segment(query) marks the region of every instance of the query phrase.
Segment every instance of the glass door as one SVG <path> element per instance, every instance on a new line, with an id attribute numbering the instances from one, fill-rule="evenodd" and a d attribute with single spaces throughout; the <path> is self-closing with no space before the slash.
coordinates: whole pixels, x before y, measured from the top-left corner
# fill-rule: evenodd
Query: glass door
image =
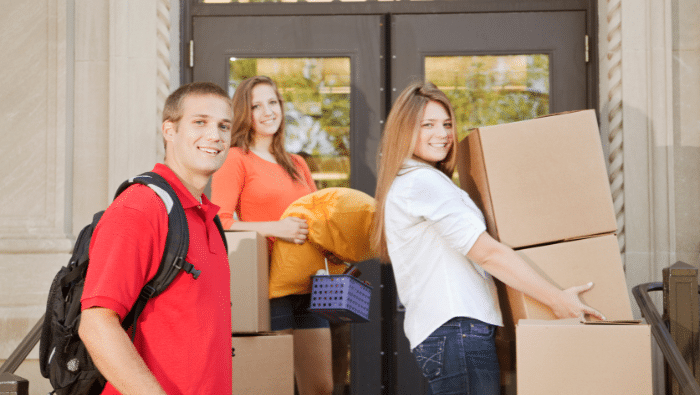
<path id="1" fill-rule="evenodd" d="M 465 137 L 471 128 L 529 119 L 551 113 L 588 108 L 586 46 L 586 12 L 581 11 L 550 12 L 395 15 L 391 20 L 391 88 L 393 102 L 407 84 L 414 80 L 430 80 L 445 92 L 454 105 L 459 139 Z M 396 343 L 395 380 L 390 383 L 398 394 L 423 394 L 431 392 L 416 364 L 403 331 L 404 308 L 396 297 L 393 334 Z M 514 393 L 514 377 L 507 373 L 503 375 L 504 393 Z M 458 184 L 458 175 L 453 179 Z M 512 334 L 503 334 L 506 339 Z M 507 371 L 509 366 L 501 366 Z"/>
<path id="2" fill-rule="evenodd" d="M 229 16 L 193 18 L 194 58 L 193 80 L 198 81 L 213 81 L 228 89 L 232 95 L 240 81 L 254 75 L 266 75 L 275 80 L 285 101 L 286 149 L 306 158 L 318 188 L 333 187 L 351 187 L 373 196 L 376 180 L 376 157 L 384 111 L 383 74 L 383 15 L 330 15 L 326 16 Z M 377 262 L 365 262 L 360 265 L 362 277 L 374 286 L 371 303 L 370 322 L 359 325 L 332 325 L 334 372 L 336 387 L 355 394 L 381 394 L 381 272 Z"/>

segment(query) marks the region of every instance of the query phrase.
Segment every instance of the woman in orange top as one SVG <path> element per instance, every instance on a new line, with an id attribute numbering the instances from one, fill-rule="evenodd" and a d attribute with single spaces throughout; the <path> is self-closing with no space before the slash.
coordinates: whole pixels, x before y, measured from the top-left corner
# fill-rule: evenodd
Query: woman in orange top
<path id="1" fill-rule="evenodd" d="M 275 83 L 269 77 L 257 76 L 245 80 L 238 86 L 233 97 L 234 115 L 232 130 L 231 148 L 225 163 L 214 175 L 212 183 L 212 202 L 220 206 L 219 214 L 225 229 L 255 231 L 269 238 L 271 243 L 277 238 L 302 245 L 308 236 L 308 226 L 305 220 L 295 217 L 280 218 L 285 209 L 297 199 L 316 190 L 309 168 L 300 156 L 286 152 L 284 148 L 284 117 L 283 102 Z M 331 347 L 331 337 L 328 322 L 307 311 L 310 301 L 310 294 L 292 295 L 270 299 L 271 329 L 293 334 L 295 375 L 300 395 L 315 394 L 333 394 Z"/>

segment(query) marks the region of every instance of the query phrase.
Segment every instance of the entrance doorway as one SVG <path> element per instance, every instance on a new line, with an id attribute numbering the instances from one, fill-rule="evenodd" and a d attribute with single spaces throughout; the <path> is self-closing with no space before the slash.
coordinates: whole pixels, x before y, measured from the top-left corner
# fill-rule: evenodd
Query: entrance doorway
<path id="1" fill-rule="evenodd" d="M 406 85 L 415 79 L 428 79 L 445 91 L 454 104 L 461 135 L 471 127 L 526 119 L 549 113 L 596 107 L 595 83 L 586 43 L 593 13 L 588 2 L 564 1 L 565 9 L 521 9 L 524 2 L 505 2 L 501 7 L 514 3 L 517 12 L 504 12 L 479 6 L 474 11 L 455 4 L 469 2 L 432 2 L 430 6 L 369 3 L 361 10 L 355 5 L 328 4 L 329 10 L 310 15 L 298 15 L 301 9 L 308 11 L 308 7 L 293 8 L 288 4 L 261 4 L 257 6 L 253 4 L 219 6 L 208 10 L 201 4 L 193 7 L 185 33 L 187 42 L 193 41 L 193 66 L 187 80 L 211 81 L 233 90 L 239 80 L 251 75 L 266 74 L 276 80 L 287 104 L 288 149 L 308 157 L 318 186 L 346 186 L 373 195 L 376 181 L 376 159 L 382 127 L 392 102 Z M 361 263 L 362 277 L 374 286 L 369 323 L 350 325 L 348 394 L 426 394 L 429 390 L 411 354 L 403 330 L 403 309 L 396 294 L 391 267 L 373 261 Z"/>

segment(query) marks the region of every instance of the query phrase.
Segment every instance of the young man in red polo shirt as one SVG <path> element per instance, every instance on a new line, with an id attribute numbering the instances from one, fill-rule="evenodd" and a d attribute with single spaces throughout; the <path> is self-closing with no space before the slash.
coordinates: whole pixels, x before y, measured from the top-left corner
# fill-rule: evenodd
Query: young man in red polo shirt
<path id="1" fill-rule="evenodd" d="M 149 301 L 139 319 L 133 343 L 120 324 L 138 297 L 140 290 L 155 274 L 160 264 L 168 228 L 168 218 L 163 201 L 147 186 L 133 185 L 119 196 L 105 212 L 93 235 L 90 250 L 91 260 L 81 301 L 83 310 L 79 333 L 97 367 L 108 381 L 102 394 L 231 394 L 231 328 L 230 273 L 224 244 L 213 220 L 219 208 L 208 200 L 203 191 L 213 173 L 223 164 L 229 149 L 232 114 L 231 102 L 226 91 L 211 83 L 193 83 L 181 87 L 168 97 L 164 110 L 162 129 L 166 152 L 164 164 L 157 164 L 153 170 L 165 178 L 176 192 L 185 211 L 189 229 L 189 248 L 186 260 L 202 273 L 196 280 L 190 275 L 181 272 L 163 293 Z"/>

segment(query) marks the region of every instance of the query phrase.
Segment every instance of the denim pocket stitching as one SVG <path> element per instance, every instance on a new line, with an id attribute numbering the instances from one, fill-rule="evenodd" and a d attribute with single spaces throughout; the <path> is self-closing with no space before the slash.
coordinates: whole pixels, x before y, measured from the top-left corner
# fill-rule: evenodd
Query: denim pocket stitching
<path id="1" fill-rule="evenodd" d="M 438 377 L 441 373 L 443 362 L 442 363 L 446 338 L 445 336 L 437 337 L 430 336 L 413 350 L 417 362 L 423 374 L 428 380 L 432 380 Z"/>

